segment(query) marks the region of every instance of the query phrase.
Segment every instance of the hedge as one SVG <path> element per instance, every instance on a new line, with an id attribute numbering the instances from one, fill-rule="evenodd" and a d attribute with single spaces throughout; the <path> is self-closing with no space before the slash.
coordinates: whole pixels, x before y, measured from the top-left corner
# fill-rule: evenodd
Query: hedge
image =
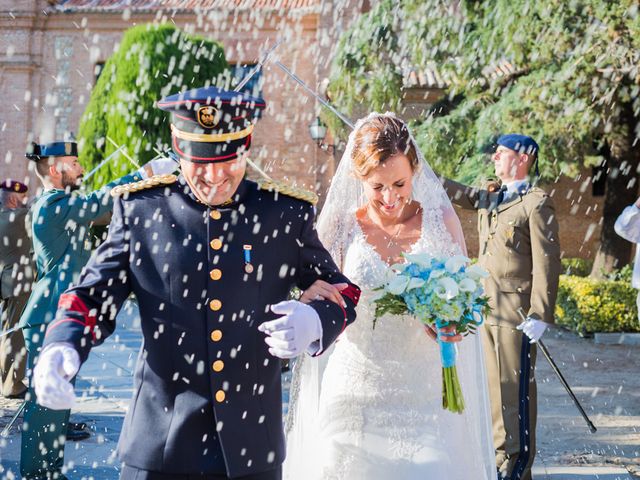
<path id="1" fill-rule="evenodd" d="M 555 315 L 557 324 L 566 327 L 583 335 L 587 335 L 596 332 L 640 332 L 636 303 L 637 290 L 631 287 L 630 281 L 626 278 L 622 280 L 598 280 L 590 278 L 571 275 L 561 275 Z"/>
<path id="2" fill-rule="evenodd" d="M 211 85 L 225 86 L 229 81 L 230 72 L 221 44 L 203 37 L 186 33 L 169 24 L 157 25 L 145 24 L 127 30 L 117 51 L 108 59 L 92 93 L 81 121 L 79 132 L 80 160 L 87 171 L 117 149 L 105 137 L 111 138 L 119 145 L 124 145 L 128 154 L 142 164 L 156 156 L 154 148 L 162 150 L 170 145 L 170 132 L 167 113 L 159 110 L 155 105 L 156 101 L 167 95 L 194 88 Z M 90 188 L 96 188 L 136 168 L 121 154 L 117 159 L 104 166 L 88 183 Z"/>

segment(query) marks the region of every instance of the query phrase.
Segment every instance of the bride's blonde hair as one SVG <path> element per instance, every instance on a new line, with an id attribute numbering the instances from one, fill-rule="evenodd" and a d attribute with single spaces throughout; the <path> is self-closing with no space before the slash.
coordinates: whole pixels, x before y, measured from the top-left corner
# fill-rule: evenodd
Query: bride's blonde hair
<path id="1" fill-rule="evenodd" d="M 410 138 L 410 134 L 407 125 L 401 120 L 391 115 L 379 115 L 363 123 L 355 133 L 352 160 L 354 174 L 359 178 L 364 178 L 374 169 L 395 155 L 404 154 L 409 160 L 412 170 L 416 171 L 419 165 L 419 159 L 413 143 Z"/>

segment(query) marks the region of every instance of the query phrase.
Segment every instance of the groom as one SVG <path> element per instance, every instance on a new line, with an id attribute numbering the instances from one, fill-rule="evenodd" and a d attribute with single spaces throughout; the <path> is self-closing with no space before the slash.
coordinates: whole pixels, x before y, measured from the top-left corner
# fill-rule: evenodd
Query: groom
<path id="1" fill-rule="evenodd" d="M 43 351 L 34 373 L 38 403 L 56 409 L 69 408 L 75 399 L 70 382 L 93 348 L 116 330 L 115 315 L 131 292 L 138 298 L 144 340 L 135 371 L 135 392 L 125 420 L 118 449 L 123 465 L 121 480 L 156 480 L 216 479 L 279 480 L 285 453 L 281 403 L 280 358 L 291 358 L 305 352 L 315 355 L 322 353 L 354 319 L 359 289 L 345 279 L 319 241 L 314 226 L 314 205 L 277 190 L 266 190 L 243 177 L 254 124 L 265 103 L 261 99 L 209 87 L 170 96 L 159 102 L 160 109 L 171 112 L 172 148 L 180 160 L 181 176 L 163 176 L 119 188 L 108 240 L 97 250 L 77 285 L 61 296 L 57 318 L 47 330 Z M 307 304 L 283 300 L 294 285 L 306 290 L 316 279 L 346 283 L 342 305 L 320 299 Z"/>
<path id="2" fill-rule="evenodd" d="M 475 189 L 448 180 L 443 183 L 454 204 L 463 208 L 477 211 L 480 243 L 479 262 L 491 274 L 485 281 L 485 290 L 490 299 L 491 312 L 485 324 L 483 338 L 492 408 L 494 442 L 499 478 L 514 480 L 530 480 L 535 453 L 535 435 L 537 408 L 536 384 L 535 379 L 536 343 L 550 324 L 554 324 L 554 310 L 561 267 L 557 220 L 552 199 L 541 189 L 530 184 L 529 175 L 534 165 L 537 175 L 538 145 L 530 136 L 510 134 L 499 137 L 493 159 L 496 174 L 502 183 L 498 191 Z M 519 307 L 526 311 L 527 319 L 523 323 L 518 314 Z"/>

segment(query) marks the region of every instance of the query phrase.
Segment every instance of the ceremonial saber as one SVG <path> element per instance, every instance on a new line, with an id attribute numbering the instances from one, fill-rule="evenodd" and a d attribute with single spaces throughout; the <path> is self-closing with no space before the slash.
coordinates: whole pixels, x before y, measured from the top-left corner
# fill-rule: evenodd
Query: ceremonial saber
<path id="1" fill-rule="evenodd" d="M 273 63 L 277 66 L 282 70 L 290 77 L 295 81 L 306 91 L 311 95 L 319 102 L 337 116 L 347 125 L 352 129 L 355 128 L 353 123 L 345 116 L 341 113 L 314 91 L 303 82 L 299 77 L 283 64 L 277 60 Z"/>
<path id="2" fill-rule="evenodd" d="M 234 89 L 235 92 L 239 92 L 263 67 L 269 60 L 270 57 L 274 50 L 281 44 L 283 40 L 278 40 L 266 53 L 263 58 L 252 70 L 249 74 L 238 83 Z M 272 178 L 265 172 L 254 162 L 250 158 L 246 157 L 245 160 L 248 164 L 262 176 L 268 180 L 272 180 Z"/>
<path id="3" fill-rule="evenodd" d="M 596 433 L 597 429 L 591 421 L 577 398 L 554 361 L 544 343 L 540 338 L 536 342 L 543 354 L 571 398 L 587 424 L 591 433 Z M 527 321 L 526 315 L 521 307 L 517 311 L 523 321 Z"/>
<path id="4" fill-rule="evenodd" d="M 281 44 L 283 40 L 278 40 L 266 53 L 263 58 L 251 71 L 247 76 L 238 83 L 234 89 L 235 92 L 239 92 L 262 68 L 268 61 L 273 51 Z"/>
<path id="5" fill-rule="evenodd" d="M 124 148 L 124 144 L 123 146 L 121 146 L 111 154 L 100 162 L 97 166 L 90 171 L 87 175 L 83 176 L 83 183 L 88 180 L 91 176 L 95 174 L 96 171 L 109 161 Z"/>
<path id="6" fill-rule="evenodd" d="M 19 326 L 16 326 L 12 328 L 5 331 L 0 332 L 0 338 L 15 332 L 21 329 L 23 327 Z"/>
<path id="7" fill-rule="evenodd" d="M 21 404 L 21 405 L 13 416 L 11 420 L 7 425 L 2 431 L 0 434 L 1 437 L 7 437 L 11 428 L 25 408 L 26 406 L 26 401 Z"/>
<path id="8" fill-rule="evenodd" d="M 122 153 L 134 166 L 136 166 L 138 169 L 142 167 L 134 160 L 128 155 L 124 149 L 124 145 L 120 146 L 113 140 L 108 136 L 105 138 L 114 146 L 119 148 L 123 148 Z"/>

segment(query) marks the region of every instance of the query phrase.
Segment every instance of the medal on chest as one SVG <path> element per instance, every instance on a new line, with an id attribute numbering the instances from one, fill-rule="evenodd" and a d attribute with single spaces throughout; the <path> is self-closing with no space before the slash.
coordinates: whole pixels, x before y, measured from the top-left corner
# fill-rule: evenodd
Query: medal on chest
<path id="1" fill-rule="evenodd" d="M 252 246 L 250 245 L 243 245 L 244 257 L 244 271 L 248 274 L 252 273 L 254 270 L 254 268 L 251 262 L 251 256 Z"/>

